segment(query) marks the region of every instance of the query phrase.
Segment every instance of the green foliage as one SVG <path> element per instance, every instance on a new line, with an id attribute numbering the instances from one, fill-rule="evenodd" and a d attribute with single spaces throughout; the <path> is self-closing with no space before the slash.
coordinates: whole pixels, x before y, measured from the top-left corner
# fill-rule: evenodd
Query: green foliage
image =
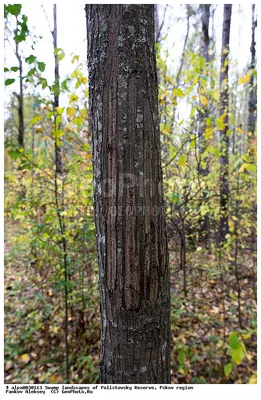
<path id="1" fill-rule="evenodd" d="M 43 72 L 45 70 L 46 64 L 43 62 L 38 62 L 38 65 L 39 71 Z"/>
<path id="2" fill-rule="evenodd" d="M 20 4 L 10 4 L 6 5 L 5 3 L 4 8 L 4 14 L 5 18 L 7 17 L 8 13 L 13 14 L 11 15 L 17 16 L 21 13 L 22 5 Z"/>
<path id="3" fill-rule="evenodd" d="M 229 337 L 229 343 L 231 348 L 233 349 L 237 349 L 239 345 L 239 339 L 237 333 L 238 332 L 232 332 Z"/>
<path id="4" fill-rule="evenodd" d="M 95 382 L 98 378 L 98 334 L 99 330 L 98 307 L 98 288 L 94 226 L 92 206 L 92 170 L 89 138 L 80 138 L 80 132 L 88 126 L 86 110 L 82 107 L 70 106 L 68 116 L 64 116 L 64 108 L 58 107 L 54 112 L 52 108 L 52 90 L 47 98 L 24 96 L 25 136 L 25 150 L 18 147 L 14 137 L 19 122 L 16 109 L 17 97 L 12 98 L 9 110 L 10 119 L 6 120 L 6 151 L 11 161 L 6 170 L 5 182 L 7 190 L 5 200 L 6 217 L 8 222 L 7 233 L 10 249 L 6 258 L 8 282 L 6 290 L 6 297 L 12 296 L 13 291 L 23 291 L 26 299 L 21 314 L 18 314 L 19 330 L 14 333 L 12 316 L 17 314 L 12 308 L 18 305 L 7 306 L 6 312 L 9 316 L 5 355 L 10 378 L 20 382 L 31 379 L 35 382 L 58 383 L 63 381 L 63 367 L 55 362 L 65 356 L 61 344 L 64 338 L 64 289 L 68 291 L 69 323 L 69 337 L 71 349 L 70 360 L 74 382 Z M 27 75 L 37 85 L 52 89 L 55 85 L 49 87 L 45 78 L 38 74 L 45 71 L 45 63 L 39 61 L 32 53 L 24 60 L 32 66 Z M 66 156 L 63 161 L 66 176 L 55 178 L 53 163 L 54 146 L 57 139 L 63 146 Z M 72 100 L 67 84 L 72 81 L 74 86 L 79 77 L 66 78 L 62 84 L 62 89 L 68 92 L 68 103 L 73 101 L 84 102 L 87 80 L 81 72 L 81 88 Z M 15 275 L 12 266 L 16 266 L 17 276 L 27 276 L 29 279 L 22 279 L 20 286 L 9 285 Z M 62 243 L 66 240 L 67 276 L 65 278 L 64 259 L 64 250 Z M 90 352 L 95 355 L 86 355 L 84 344 L 89 343 Z M 55 129 L 53 121 L 55 115 L 57 124 L 61 123 L 62 129 Z M 33 293 L 32 300 L 27 292 L 27 287 L 31 287 Z M 59 60 L 63 58 L 64 52 L 58 48 Z M 44 347 L 48 336 L 49 349 Z M 16 367 L 20 365 L 21 373 L 17 373 Z M 57 192 L 53 191 L 56 178 Z M 15 227 L 16 234 L 12 235 L 11 231 Z M 22 320 L 28 315 L 27 324 Z M 62 220 L 63 232 L 58 219 Z M 57 319 L 51 322 L 55 314 Z M 12 84 L 8 79 L 5 84 Z M 46 364 L 53 366 L 46 369 Z M 10 71 L 16 72 L 13 66 Z"/>
<path id="5" fill-rule="evenodd" d="M 225 114 L 220 116 L 219 111 L 220 103 L 217 58 L 212 49 L 208 63 L 197 53 L 200 46 L 199 37 L 191 37 L 191 42 L 185 49 L 180 71 L 170 73 L 167 67 L 169 61 L 163 51 L 161 45 L 157 45 L 157 52 L 159 75 L 159 107 L 161 119 L 160 125 L 166 210 L 171 264 L 176 266 L 170 271 L 173 276 L 172 310 L 171 314 L 175 356 L 172 358 L 174 374 L 173 382 L 213 383 L 242 382 L 246 383 L 250 372 L 247 362 L 251 364 L 251 373 L 255 374 L 255 349 L 254 336 L 251 343 L 244 343 L 240 336 L 242 331 L 234 331 L 242 328 L 239 322 L 248 329 L 254 329 L 253 322 L 256 318 L 256 305 L 252 290 L 256 276 L 255 254 L 256 214 L 256 135 L 252 136 L 251 140 L 247 137 L 246 124 L 242 111 L 246 106 L 248 93 L 241 91 L 235 71 L 231 67 L 231 97 L 229 113 L 229 128 L 224 123 Z M 222 151 L 219 141 L 220 131 L 226 129 L 230 140 L 229 157 L 229 231 L 222 251 L 219 244 L 220 198 L 220 158 Z M 229 346 L 223 340 L 224 332 L 231 332 L 230 337 L 225 333 Z M 196 361 L 198 376 L 195 376 L 193 366 Z M 244 76 L 244 83 L 249 84 L 248 78 Z M 243 284 L 243 276 L 247 276 L 246 283 Z M 186 352 L 182 346 L 192 349 Z M 252 303 L 246 311 L 247 302 Z M 225 367 L 222 362 L 226 358 Z"/>
<path id="6" fill-rule="evenodd" d="M 64 49 L 58 48 L 57 47 L 54 51 L 54 55 L 57 55 L 58 57 L 58 61 L 64 60 L 63 59 L 65 56 L 65 54 L 63 50 Z"/>
<path id="7" fill-rule="evenodd" d="M 246 355 L 246 349 L 244 344 L 242 340 L 239 340 L 239 338 L 237 332 L 232 332 L 229 337 L 230 351 L 231 356 L 233 361 L 236 365 L 240 365 L 242 361 Z"/>
<path id="8" fill-rule="evenodd" d="M 5 85 L 8 86 L 15 82 L 15 79 L 11 78 L 9 80 L 8 78 L 5 82 Z"/>
<path id="9" fill-rule="evenodd" d="M 228 376 L 231 374 L 233 368 L 233 364 L 231 363 L 229 363 L 225 365 L 224 370 L 225 375 Z"/>
<path id="10" fill-rule="evenodd" d="M 27 57 L 26 56 L 25 61 L 29 64 L 31 64 L 35 62 L 36 60 L 36 56 L 32 55 L 31 55 Z"/>

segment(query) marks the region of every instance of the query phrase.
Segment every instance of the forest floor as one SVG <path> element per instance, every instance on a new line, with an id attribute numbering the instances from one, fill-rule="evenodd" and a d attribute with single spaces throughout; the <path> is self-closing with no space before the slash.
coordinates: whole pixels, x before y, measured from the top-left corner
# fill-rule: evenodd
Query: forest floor
<path id="1" fill-rule="evenodd" d="M 187 279 L 187 298 L 185 299 L 183 293 L 183 271 L 174 268 L 171 272 L 171 287 L 172 303 L 171 307 L 172 327 L 172 333 L 174 350 L 172 354 L 172 383 L 248 383 L 250 379 L 255 380 L 256 368 L 256 304 L 255 275 L 250 267 L 251 261 L 251 254 L 241 254 L 240 259 L 240 283 L 241 295 L 240 301 L 241 329 L 239 325 L 237 287 L 233 267 L 220 265 L 217 256 L 212 254 L 199 255 L 197 251 L 188 254 Z M 233 369 L 229 376 L 224 375 L 224 367 L 231 362 L 229 336 L 232 332 L 237 332 L 245 346 L 245 356 L 239 366 L 233 363 Z M 177 264 L 174 253 L 172 253 L 173 259 L 171 264 Z"/>
<path id="2" fill-rule="evenodd" d="M 183 293 L 183 271 L 177 269 L 178 261 L 176 253 L 171 253 L 171 319 L 173 346 L 171 357 L 171 369 L 172 383 L 256 383 L 256 315 L 255 280 L 250 268 L 251 256 L 246 254 L 240 256 L 241 308 L 242 328 L 239 328 L 237 287 L 232 267 L 218 267 L 217 257 L 212 254 L 200 254 L 196 251 L 188 255 L 187 280 L 187 299 Z M 6 261 L 5 270 L 5 383 L 64 383 L 64 319 L 63 296 L 51 289 L 48 272 L 36 272 L 31 265 L 26 265 L 22 259 L 17 258 L 16 263 L 9 255 L 8 245 L 5 250 Z M 76 308 L 69 313 L 69 346 L 73 350 L 70 355 L 70 383 L 98 383 L 99 326 L 98 286 L 96 282 L 92 296 L 84 311 Z M 239 366 L 232 362 L 232 370 L 228 377 L 224 374 L 224 367 L 232 361 L 229 352 L 229 334 L 237 331 L 245 346 L 245 356 Z"/>

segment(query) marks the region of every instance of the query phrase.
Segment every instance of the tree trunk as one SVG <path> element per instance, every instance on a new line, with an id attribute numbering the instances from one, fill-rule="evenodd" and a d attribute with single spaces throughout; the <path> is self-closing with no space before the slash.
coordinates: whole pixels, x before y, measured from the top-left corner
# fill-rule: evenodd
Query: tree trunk
<path id="1" fill-rule="evenodd" d="M 55 68 L 54 72 L 55 76 L 54 95 L 54 100 L 53 104 L 55 115 L 55 120 L 56 118 L 56 108 L 59 107 L 59 94 L 60 90 L 59 85 L 59 63 L 58 56 L 56 53 L 54 57 L 55 64 Z M 55 137 L 55 162 L 56 172 L 61 175 L 63 171 L 62 162 L 61 146 L 57 144 L 57 140 Z M 54 3 L 53 8 L 54 28 L 52 33 L 53 37 L 53 42 L 54 50 L 57 49 L 57 7 Z M 59 126 L 55 126 L 56 130 L 57 129 L 61 128 Z"/>
<path id="2" fill-rule="evenodd" d="M 254 135 L 256 123 L 257 100 L 257 96 L 256 85 L 254 88 L 254 75 L 252 72 L 250 79 L 250 91 L 249 98 L 248 113 L 249 111 L 248 118 L 248 133 L 251 132 L 251 136 L 250 137 Z M 252 30 L 251 49 L 250 47 L 251 55 L 251 64 L 250 68 L 254 70 L 256 67 L 256 60 L 255 39 L 255 30 L 257 25 L 257 21 L 255 17 L 255 4 L 252 4 Z"/>
<path id="3" fill-rule="evenodd" d="M 154 47 L 154 14 L 153 5 L 127 5 L 85 5 L 87 23 L 91 129 L 93 137 L 94 197 L 100 287 L 101 319 L 100 377 L 102 383 L 170 383 L 170 296 L 167 242 L 161 168 L 156 65 Z"/>
<path id="4" fill-rule="evenodd" d="M 15 41 L 15 54 L 18 61 L 19 67 L 19 94 L 17 94 L 18 106 L 18 146 L 22 148 L 24 148 L 24 117 L 23 100 L 24 96 L 23 95 L 23 83 L 22 79 L 23 71 L 23 65 L 22 58 L 19 52 L 19 47 L 18 42 Z M 18 30 L 18 19 L 16 19 L 16 24 Z"/>
<path id="5" fill-rule="evenodd" d="M 204 59 L 203 68 L 201 68 L 201 72 L 204 76 L 208 75 L 209 49 L 209 45 L 210 41 L 209 34 L 210 7 L 209 4 L 201 4 L 201 22 L 202 26 L 201 39 L 200 56 Z M 199 145 L 199 166 L 198 170 L 201 177 L 207 176 L 209 172 L 208 163 L 208 159 L 202 160 L 202 155 L 206 148 L 206 142 L 204 134 L 206 127 L 206 119 L 209 114 L 209 106 L 207 105 L 200 104 L 199 113 L 199 133 L 198 137 Z M 207 214 L 200 218 L 200 225 L 199 240 L 202 241 L 207 239 L 209 228 L 209 215 Z M 205 90 L 203 85 L 199 84 L 199 99 L 201 95 L 205 95 Z M 204 189 L 203 194 L 204 201 L 208 193 Z"/>
<path id="6" fill-rule="evenodd" d="M 229 120 L 228 116 L 229 106 L 229 97 L 228 76 L 229 62 L 228 58 L 229 52 L 230 30 L 232 6 L 231 4 L 225 4 L 224 7 L 223 21 L 222 44 L 221 62 L 220 81 L 220 116 L 223 122 L 224 128 L 220 130 L 221 153 L 220 160 L 220 214 L 221 212 L 219 233 L 220 237 L 220 243 L 225 242 L 225 237 L 228 232 L 228 208 L 229 186 L 229 136 L 227 132 L 229 128 Z"/>
<path id="7" fill-rule="evenodd" d="M 210 9 L 210 5 L 206 4 L 201 4 L 201 19 L 202 27 L 201 38 L 200 55 L 204 60 L 203 68 L 201 68 L 201 73 L 205 75 L 207 74 L 208 63 L 209 59 L 209 27 Z M 199 112 L 199 150 L 201 155 L 204 152 L 205 148 L 204 132 L 206 127 L 205 120 L 208 115 L 208 106 L 201 104 Z M 204 168 L 200 164 L 200 174 L 205 175 L 206 168 Z M 204 87 L 201 85 L 199 85 L 199 90 L 204 92 Z"/>
<path id="8" fill-rule="evenodd" d="M 159 42 L 160 36 L 160 32 L 159 19 L 158 6 L 156 3 L 154 6 L 154 25 L 155 39 L 155 43 Z"/>

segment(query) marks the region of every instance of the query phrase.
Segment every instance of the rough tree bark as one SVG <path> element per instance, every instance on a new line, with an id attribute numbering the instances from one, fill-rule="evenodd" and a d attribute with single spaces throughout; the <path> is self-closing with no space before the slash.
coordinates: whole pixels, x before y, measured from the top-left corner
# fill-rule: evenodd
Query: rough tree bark
<path id="1" fill-rule="evenodd" d="M 223 122 L 224 128 L 220 130 L 221 155 L 220 158 L 220 214 L 219 240 L 221 244 L 225 241 L 225 237 L 228 232 L 228 209 L 229 187 L 229 135 L 227 135 L 227 131 L 229 128 L 229 119 L 228 115 L 229 107 L 229 96 L 228 77 L 229 63 L 228 58 L 229 52 L 230 32 L 232 5 L 230 4 L 224 4 L 223 20 L 222 43 L 221 63 L 220 80 L 220 116 Z"/>
<path id="2" fill-rule="evenodd" d="M 94 197 L 100 288 L 101 319 L 100 379 L 102 383 L 170 383 L 170 298 L 167 242 L 163 198 L 158 112 L 157 79 L 154 46 L 154 12 L 153 5 L 127 5 L 85 5 L 87 23 L 91 129 L 93 138 Z"/>

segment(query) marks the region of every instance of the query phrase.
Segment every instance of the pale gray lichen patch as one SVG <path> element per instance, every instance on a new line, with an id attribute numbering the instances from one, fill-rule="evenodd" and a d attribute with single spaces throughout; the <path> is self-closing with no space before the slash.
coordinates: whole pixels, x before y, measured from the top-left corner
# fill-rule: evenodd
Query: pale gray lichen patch
<path id="1" fill-rule="evenodd" d="M 143 115 L 138 113 L 136 119 L 137 123 L 141 123 L 143 120 Z"/>

